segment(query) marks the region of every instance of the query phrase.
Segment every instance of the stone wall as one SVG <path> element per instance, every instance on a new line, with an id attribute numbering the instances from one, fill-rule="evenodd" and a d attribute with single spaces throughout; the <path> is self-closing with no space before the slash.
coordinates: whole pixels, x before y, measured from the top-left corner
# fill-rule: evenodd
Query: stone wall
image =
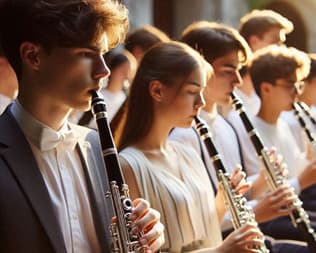
<path id="1" fill-rule="evenodd" d="M 140 26 L 147 24 L 153 24 L 153 5 L 152 0 L 123 0 L 122 2 L 126 5 L 129 10 L 130 24 L 130 29 L 133 29 Z"/>

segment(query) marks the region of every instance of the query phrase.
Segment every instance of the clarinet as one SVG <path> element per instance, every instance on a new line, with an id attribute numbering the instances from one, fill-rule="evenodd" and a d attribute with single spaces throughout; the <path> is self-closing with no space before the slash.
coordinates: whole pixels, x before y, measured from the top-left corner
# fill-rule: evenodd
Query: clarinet
<path id="1" fill-rule="evenodd" d="M 243 105 L 239 98 L 233 93 L 231 95 L 233 105 L 235 109 L 238 113 L 243 123 L 245 128 L 249 135 L 257 154 L 261 159 L 263 163 L 265 168 L 266 178 L 269 185 L 272 190 L 275 190 L 277 187 L 286 183 L 286 179 L 280 172 L 275 164 L 270 160 L 267 148 L 264 145 L 262 140 L 250 121 L 246 113 Z M 297 195 L 295 198 L 291 206 L 293 209 L 290 215 L 293 224 L 301 233 L 309 248 L 312 252 L 316 253 L 316 236 L 312 227 L 311 227 L 309 218 L 307 213 L 302 207 L 302 203 Z"/>
<path id="2" fill-rule="evenodd" d="M 300 112 L 299 108 L 298 103 L 294 103 L 293 102 L 292 107 L 294 111 L 294 114 L 299 122 L 300 125 L 303 129 L 307 136 L 309 141 L 310 141 L 311 145 L 312 145 L 313 151 L 316 151 L 316 141 L 314 136 L 310 129 L 308 127 Z"/>
<path id="3" fill-rule="evenodd" d="M 204 142 L 210 156 L 215 169 L 218 181 L 222 183 L 224 191 L 225 201 L 226 206 L 229 210 L 231 214 L 232 218 L 231 219 L 235 230 L 243 225 L 243 224 L 255 222 L 255 215 L 252 208 L 249 205 L 248 207 L 246 198 L 242 195 L 237 193 L 235 189 L 233 189 L 231 182 L 229 172 L 228 174 L 222 162 L 221 158 L 216 149 L 211 138 L 207 125 L 203 122 L 196 115 L 195 120 L 195 127 L 199 134 L 201 138 Z M 261 253 L 269 253 L 269 251 L 264 244 L 259 248 L 255 248 Z"/>
<path id="4" fill-rule="evenodd" d="M 301 101 L 295 103 L 298 105 L 299 105 L 300 108 L 301 106 L 301 108 L 308 117 L 313 124 L 314 125 L 316 126 L 316 121 L 312 114 L 310 110 L 310 107 L 305 103 Z"/>
<path id="5" fill-rule="evenodd" d="M 110 191 L 107 195 L 107 197 L 111 197 L 114 211 L 116 217 L 110 226 L 110 230 L 113 241 L 113 251 L 116 253 L 132 253 L 145 252 L 145 247 L 140 244 L 139 241 L 141 234 L 139 233 L 135 234 L 132 230 L 132 224 L 129 220 L 132 210 L 133 204 L 129 196 L 129 192 L 128 185 L 124 183 L 124 179 L 119 162 L 117 152 L 109 126 L 107 118 L 106 106 L 103 98 L 99 97 L 98 92 L 92 92 L 92 111 L 95 116 L 98 128 L 104 161 L 110 184 Z"/>

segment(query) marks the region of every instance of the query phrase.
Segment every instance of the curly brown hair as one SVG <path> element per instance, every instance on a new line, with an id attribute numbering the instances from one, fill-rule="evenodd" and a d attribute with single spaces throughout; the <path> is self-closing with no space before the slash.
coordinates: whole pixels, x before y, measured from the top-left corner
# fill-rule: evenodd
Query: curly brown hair
<path id="1" fill-rule="evenodd" d="M 99 40 L 104 33 L 106 33 L 109 41 L 109 46 L 113 47 L 120 42 L 124 40 L 128 27 L 128 12 L 124 5 L 110 0 L 12 0 L 6 0 L 2 5 L 0 11 L 0 20 L 1 42 L 5 54 L 20 79 L 22 71 L 22 64 L 19 50 L 22 43 L 27 41 L 39 44 L 49 53 L 52 48 L 59 47 L 78 47 L 91 44 Z"/>
<path id="2" fill-rule="evenodd" d="M 253 57 L 249 64 L 249 72 L 256 92 L 260 98 L 261 94 L 260 90 L 262 82 L 267 82 L 274 85 L 277 79 L 286 79 L 295 73 L 298 81 L 300 81 L 307 77 L 310 69 L 310 60 L 307 54 L 303 52 L 292 47 L 290 48 L 283 46 L 272 45 L 265 48 L 261 49 L 254 53 Z"/>

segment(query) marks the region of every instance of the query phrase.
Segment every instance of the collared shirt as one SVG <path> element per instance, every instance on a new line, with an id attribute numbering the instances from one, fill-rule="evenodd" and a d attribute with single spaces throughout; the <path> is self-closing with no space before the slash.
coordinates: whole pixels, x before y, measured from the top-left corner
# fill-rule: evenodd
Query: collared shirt
<path id="1" fill-rule="evenodd" d="M 100 248 L 95 229 L 91 209 L 88 191 L 82 166 L 79 156 L 75 149 L 76 144 L 78 139 L 68 126 L 66 122 L 59 131 L 55 131 L 37 120 L 21 107 L 18 101 L 15 101 L 10 109 L 30 144 L 47 188 L 52 204 L 64 238 L 67 253 L 96 253 L 100 252 Z"/>
<path id="2" fill-rule="evenodd" d="M 0 94 L 0 116 L 3 113 L 6 108 L 12 101 L 10 98 L 4 95 Z"/>

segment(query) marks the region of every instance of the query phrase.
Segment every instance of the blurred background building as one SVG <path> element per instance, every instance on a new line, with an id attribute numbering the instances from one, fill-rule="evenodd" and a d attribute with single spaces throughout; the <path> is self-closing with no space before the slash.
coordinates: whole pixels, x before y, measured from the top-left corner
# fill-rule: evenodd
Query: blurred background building
<path id="1" fill-rule="evenodd" d="M 155 25 L 173 38 L 178 38 L 183 28 L 194 21 L 201 20 L 216 21 L 224 23 L 232 26 L 238 29 L 239 19 L 246 13 L 253 9 L 271 9 L 278 12 L 289 19 L 294 23 L 295 29 L 287 38 L 287 45 L 296 47 L 307 52 L 316 52 L 316 28 L 314 15 L 316 15 L 316 0 L 225 0 L 123 0 L 130 12 L 131 28 L 132 29 L 145 24 Z"/>

